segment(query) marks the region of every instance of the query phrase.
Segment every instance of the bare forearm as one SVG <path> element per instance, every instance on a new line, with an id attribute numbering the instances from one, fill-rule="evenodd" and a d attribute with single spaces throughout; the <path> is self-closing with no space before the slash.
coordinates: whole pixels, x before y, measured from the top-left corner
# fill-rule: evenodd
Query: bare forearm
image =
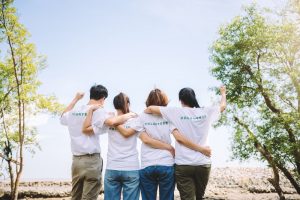
<path id="1" fill-rule="evenodd" d="M 79 92 L 77 92 L 74 98 L 71 102 L 66 108 L 63 112 L 62 114 L 63 114 L 70 111 L 71 110 L 72 110 L 78 101 L 83 98 L 84 94 L 85 93 Z"/>
<path id="2" fill-rule="evenodd" d="M 127 138 L 131 136 L 137 132 L 133 129 L 132 128 L 128 128 L 128 129 L 123 126 L 124 125 L 120 125 L 116 127 L 117 129 L 120 133 L 122 135 Z"/>
<path id="3" fill-rule="evenodd" d="M 221 97 L 220 108 L 220 112 L 223 112 L 225 110 L 226 106 L 226 87 L 225 86 L 221 86 L 220 89 Z"/>
<path id="4" fill-rule="evenodd" d="M 149 114 L 152 114 L 161 115 L 160 108 L 159 106 L 150 106 L 146 108 L 145 112 Z"/>
<path id="5" fill-rule="evenodd" d="M 142 133 L 140 136 L 141 140 L 146 144 L 153 148 L 158 149 L 169 150 L 170 148 L 170 144 L 165 143 L 158 140 L 152 138 L 146 133 Z"/>
<path id="6" fill-rule="evenodd" d="M 147 144 L 153 148 L 167 150 L 169 149 L 169 145 L 158 140 L 152 139 L 150 139 Z"/>
<path id="7" fill-rule="evenodd" d="M 178 142 L 183 145 L 195 151 L 201 152 L 203 149 L 203 147 L 191 141 L 181 134 L 178 130 L 175 130 L 171 133 L 173 133 L 173 135 L 177 141 Z"/>
<path id="8" fill-rule="evenodd" d="M 109 126 L 117 126 L 124 123 L 129 119 L 133 117 L 133 114 L 131 113 L 127 113 L 127 114 L 116 116 L 109 118 L 105 120 L 105 124 Z"/>
<path id="9" fill-rule="evenodd" d="M 226 94 L 224 93 L 222 94 L 221 95 L 220 110 L 220 112 L 223 112 L 226 108 Z"/>
<path id="10" fill-rule="evenodd" d="M 128 113 L 123 115 L 117 116 L 115 118 L 115 125 L 123 124 L 124 123 L 129 119 L 131 118 L 131 115 Z"/>
<path id="11" fill-rule="evenodd" d="M 68 112 L 74 108 L 76 104 L 79 100 L 75 98 L 74 98 L 70 104 L 66 107 L 62 114 L 66 113 L 67 112 Z"/>
<path id="12" fill-rule="evenodd" d="M 86 134 L 90 134 L 94 133 L 92 127 L 92 119 L 93 111 L 90 109 L 88 112 L 83 124 L 82 132 Z"/>

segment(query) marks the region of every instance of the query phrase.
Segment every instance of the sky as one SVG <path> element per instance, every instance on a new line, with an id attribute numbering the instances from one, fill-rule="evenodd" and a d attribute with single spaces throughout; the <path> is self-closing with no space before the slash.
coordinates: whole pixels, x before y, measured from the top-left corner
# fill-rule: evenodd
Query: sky
<path id="1" fill-rule="evenodd" d="M 208 106 L 217 98 L 209 88 L 217 87 L 222 84 L 212 77 L 209 70 L 213 65 L 209 58 L 211 44 L 217 39 L 220 26 L 230 22 L 236 16 L 242 13 L 243 5 L 248 5 L 253 1 L 247 0 L 124 0 L 112 0 L 108 1 L 98 0 L 81 1 L 77 0 L 16 0 L 15 4 L 20 20 L 31 34 L 30 42 L 35 43 L 38 53 L 47 57 L 47 68 L 39 74 L 39 78 L 42 82 L 39 92 L 43 94 L 55 95 L 61 103 L 68 104 L 78 90 L 87 93 L 78 105 L 87 104 L 89 88 L 95 84 L 101 84 L 107 87 L 109 94 L 105 107 L 113 112 L 112 98 L 120 92 L 125 92 L 130 98 L 132 111 L 139 113 L 145 108 L 145 101 L 149 91 L 156 87 L 166 92 L 170 100 L 169 106 L 180 106 L 178 99 L 178 91 L 184 87 L 190 87 L 195 90 L 199 103 L 204 106 Z M 36 179 L 53 180 L 70 179 L 72 157 L 68 129 L 59 124 L 59 118 L 45 114 L 41 114 L 36 118 L 31 120 L 31 124 L 37 126 L 39 133 L 38 137 L 41 148 L 34 156 L 26 152 L 23 180 L 32 180 Z M 210 130 L 210 144 L 213 150 L 212 162 L 214 167 L 241 166 L 256 167 L 265 165 L 254 161 L 242 163 L 230 160 L 231 131 L 226 127 Z M 275 7 L 280 5 L 283 0 L 262 0 L 257 3 L 262 6 Z M 107 135 L 100 138 L 103 160 L 106 165 Z"/>

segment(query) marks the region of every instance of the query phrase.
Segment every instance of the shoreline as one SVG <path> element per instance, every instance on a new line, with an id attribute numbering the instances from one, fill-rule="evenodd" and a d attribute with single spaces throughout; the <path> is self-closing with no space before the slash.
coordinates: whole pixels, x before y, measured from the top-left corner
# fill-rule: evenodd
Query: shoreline
<path id="1" fill-rule="evenodd" d="M 21 182 L 23 183 L 28 182 L 62 182 L 66 182 L 71 181 L 71 178 L 25 178 L 25 179 L 23 178 Z M 241 170 L 245 169 L 252 170 L 269 170 L 269 168 L 265 167 L 243 167 L 233 166 L 217 167 L 213 167 L 213 165 L 211 169 L 212 171 L 217 170 L 224 169 L 237 170 Z M 9 178 L 5 179 L 0 179 L 0 183 L 9 183 Z M 102 174 L 104 177 L 104 171 L 105 171 L 104 169 Z M 71 174 L 71 171 L 70 172 Z M 212 173 L 211 174 L 212 176 Z"/>
<path id="2" fill-rule="evenodd" d="M 267 179 L 272 177 L 272 171 L 267 168 L 256 168 L 234 167 L 227 167 L 223 168 L 212 168 L 208 185 L 206 191 L 206 199 L 215 200 L 227 199 L 230 200 L 237 200 L 241 199 L 246 200 L 269 200 L 278 199 L 278 195 L 276 194 L 274 189 Z M 71 181 L 59 180 L 37 180 L 33 181 L 28 180 L 20 182 L 20 197 L 22 198 L 39 200 L 40 199 L 56 200 L 69 199 L 71 187 Z M 286 179 L 281 174 L 281 186 L 287 199 L 294 200 L 300 200 L 300 196 Z M 3 193 L 8 194 L 9 188 L 9 183 L 6 181 L 0 181 L 0 188 L 4 188 Z M 178 191 L 175 189 L 175 200 L 180 199 Z M 97 199 L 102 200 L 103 198 L 103 194 Z M 1 197 L 1 190 L 0 195 Z"/>

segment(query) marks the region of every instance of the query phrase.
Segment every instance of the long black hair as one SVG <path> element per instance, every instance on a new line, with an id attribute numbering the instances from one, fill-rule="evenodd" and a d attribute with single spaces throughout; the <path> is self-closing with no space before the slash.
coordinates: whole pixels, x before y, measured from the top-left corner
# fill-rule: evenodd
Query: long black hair
<path id="1" fill-rule="evenodd" d="M 186 105 L 192 108 L 197 107 L 195 108 L 199 108 L 200 107 L 196 98 L 196 96 L 194 90 L 191 88 L 184 88 L 180 90 L 179 95 L 179 100 Z"/>

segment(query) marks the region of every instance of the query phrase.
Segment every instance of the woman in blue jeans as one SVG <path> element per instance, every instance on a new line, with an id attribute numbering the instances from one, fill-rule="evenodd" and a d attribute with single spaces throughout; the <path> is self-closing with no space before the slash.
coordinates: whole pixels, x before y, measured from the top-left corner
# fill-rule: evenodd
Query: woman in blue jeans
<path id="1" fill-rule="evenodd" d="M 120 134 L 118 130 L 114 127 L 107 127 L 106 121 L 110 119 L 110 114 L 103 115 L 103 109 L 99 109 L 94 112 L 92 117 L 89 116 L 90 112 L 89 112 L 84 124 L 83 132 L 88 132 L 92 128 L 94 133 L 101 132 L 108 132 L 108 144 L 107 163 L 104 182 L 104 200 L 121 200 L 121 192 L 123 195 L 123 200 L 138 200 L 140 195 L 139 180 L 139 165 L 138 152 L 136 147 L 137 143 L 137 134 L 134 134 L 129 137 L 125 137 Z M 129 106 L 130 104 L 128 96 L 123 93 L 118 94 L 120 95 L 115 96 L 113 103 L 116 110 L 118 116 L 126 116 L 129 112 Z M 130 128 L 132 123 L 132 119 L 128 119 L 124 124 L 124 128 Z M 93 107 L 92 110 L 94 110 L 98 107 Z"/>
<path id="2" fill-rule="evenodd" d="M 157 193 L 157 189 L 159 186 L 159 193 L 160 200 L 174 200 L 174 188 L 175 184 L 174 175 L 174 149 L 171 145 L 171 139 L 170 134 L 173 133 L 174 137 L 180 137 L 183 144 L 188 146 L 196 151 L 200 151 L 209 155 L 211 150 L 208 148 L 199 146 L 186 139 L 171 125 L 169 121 L 165 120 L 160 116 L 143 113 L 135 120 L 136 124 L 131 126 L 133 128 L 127 129 L 123 126 L 118 126 L 117 129 L 126 137 L 130 136 L 137 131 L 139 136 L 142 141 L 141 152 L 141 158 L 140 183 L 141 192 L 143 200 L 156 200 Z M 168 104 L 168 98 L 161 90 L 157 89 L 151 91 L 146 102 L 147 107 L 152 105 L 165 106 Z"/>

